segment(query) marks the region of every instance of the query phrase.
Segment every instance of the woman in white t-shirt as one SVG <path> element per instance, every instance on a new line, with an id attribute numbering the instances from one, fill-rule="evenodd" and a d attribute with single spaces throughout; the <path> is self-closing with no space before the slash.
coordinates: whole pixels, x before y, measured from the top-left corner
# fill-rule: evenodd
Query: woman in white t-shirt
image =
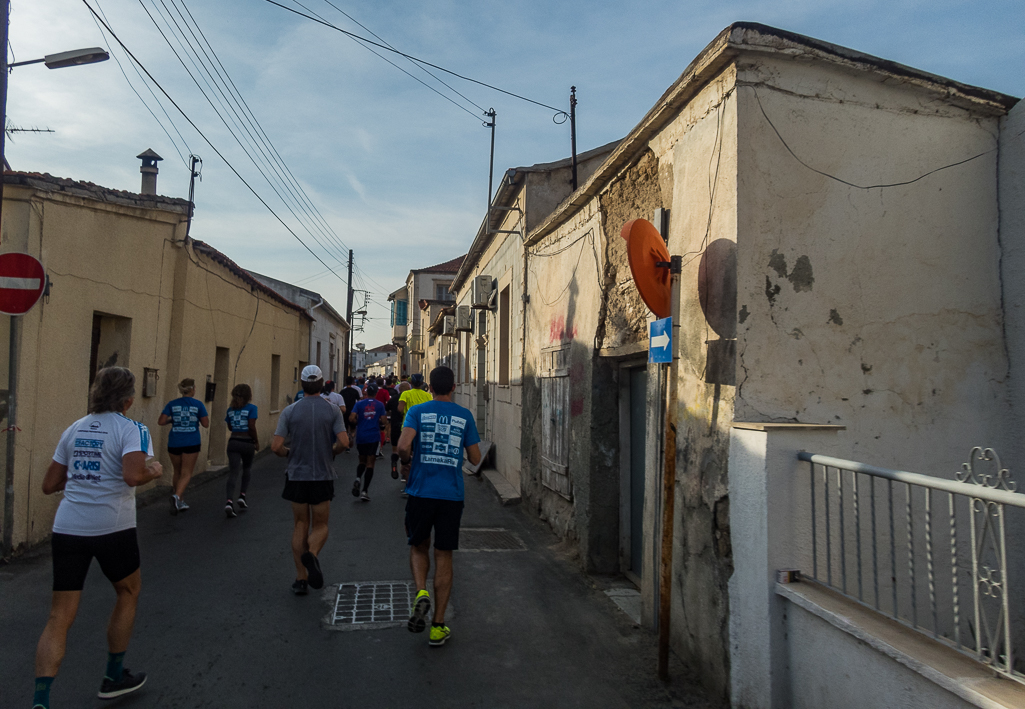
<path id="1" fill-rule="evenodd" d="M 41 486 L 45 495 L 65 491 L 55 517 L 52 536 L 53 590 L 49 620 L 39 640 L 36 657 L 35 706 L 49 707 L 49 689 L 63 659 L 67 634 L 75 618 L 87 573 L 94 556 L 116 592 L 116 602 L 108 628 L 108 663 L 98 696 L 104 700 L 134 691 L 145 683 L 145 673 L 131 674 L 122 664 L 132 631 L 141 584 L 139 551 L 136 533 L 135 487 L 162 477 L 162 467 L 153 458 L 152 439 L 146 426 L 124 416 L 135 400 L 135 377 L 129 369 L 111 366 L 98 372 L 90 393 L 89 414 L 70 426 L 62 435 Z"/>

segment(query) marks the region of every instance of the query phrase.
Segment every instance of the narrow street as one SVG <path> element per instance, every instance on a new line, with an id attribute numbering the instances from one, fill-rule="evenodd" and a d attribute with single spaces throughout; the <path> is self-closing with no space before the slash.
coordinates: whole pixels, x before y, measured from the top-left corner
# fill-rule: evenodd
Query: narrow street
<path id="1" fill-rule="evenodd" d="M 460 707 L 714 707 L 691 687 L 677 658 L 673 658 L 671 683 L 665 686 L 655 677 L 656 636 L 637 627 L 567 559 L 547 527 L 521 507 L 502 507 L 486 481 L 468 478 L 463 528 L 505 528 L 523 541 L 526 551 L 458 551 L 449 623 L 454 635 L 446 647 L 428 648 L 426 634 L 412 635 L 403 627 L 343 632 L 329 627 L 338 582 L 407 581 L 409 574 L 402 524 L 404 502 L 383 458 L 367 503 L 358 503 L 349 493 L 356 455 L 344 454 L 335 461 L 340 475 L 332 511 L 331 534 L 321 558 L 327 583 L 321 592 L 298 598 L 288 589 L 295 575 L 289 551 L 290 505 L 279 498 L 284 462 L 269 455 L 255 462 L 249 511 L 230 521 L 223 514 L 223 475 L 191 491 L 191 511 L 172 518 L 162 500 L 139 510 L 138 523 L 142 552 L 143 594 L 126 666 L 149 674 L 142 691 L 109 703 L 94 698 L 106 660 L 105 629 L 114 594 L 94 562 L 77 620 L 70 634 L 68 652 L 52 693 L 54 707 Z M 48 551 L 44 550 L 0 568 L 0 709 L 26 708 L 30 703 L 34 647 L 48 613 L 51 577 Z"/>

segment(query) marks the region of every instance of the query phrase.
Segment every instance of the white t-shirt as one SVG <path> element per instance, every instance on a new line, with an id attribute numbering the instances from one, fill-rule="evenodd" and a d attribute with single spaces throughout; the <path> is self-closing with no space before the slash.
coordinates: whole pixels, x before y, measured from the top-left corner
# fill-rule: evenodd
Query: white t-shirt
<path id="1" fill-rule="evenodd" d="M 81 536 L 97 536 L 134 528 L 136 524 L 135 488 L 128 485 L 123 478 L 122 458 L 127 453 L 143 451 L 149 456 L 153 455 L 151 436 L 146 426 L 117 413 L 106 412 L 99 414 L 91 414 L 74 423 L 62 435 L 53 457 L 53 461 L 68 467 L 66 488 L 54 521 L 53 532 Z"/>
<path id="2" fill-rule="evenodd" d="M 321 394 L 321 397 L 343 410 L 345 409 L 345 402 L 343 397 L 338 393 L 333 391 L 328 394 Z"/>

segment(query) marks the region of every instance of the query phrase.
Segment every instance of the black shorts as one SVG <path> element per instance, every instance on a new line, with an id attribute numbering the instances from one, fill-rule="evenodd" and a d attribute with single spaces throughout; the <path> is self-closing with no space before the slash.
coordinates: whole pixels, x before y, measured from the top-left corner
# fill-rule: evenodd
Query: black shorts
<path id="1" fill-rule="evenodd" d="M 334 496 L 334 480 L 298 481 L 289 480 L 286 475 L 285 485 L 282 494 L 282 498 L 298 504 L 316 505 L 333 500 Z"/>
<path id="2" fill-rule="evenodd" d="M 172 455 L 181 455 L 186 454 L 199 453 L 201 449 L 201 444 L 197 444 L 197 445 L 181 447 L 168 447 L 168 453 Z"/>
<path id="3" fill-rule="evenodd" d="M 398 414 L 394 414 L 395 417 L 392 421 L 390 435 L 391 433 L 391 443 L 393 446 L 397 446 L 403 428 L 402 424 L 403 422 L 401 418 Z"/>
<path id="4" fill-rule="evenodd" d="M 434 531 L 434 548 L 440 550 L 458 550 L 459 531 L 464 502 L 448 500 L 410 496 L 406 503 L 405 524 L 409 545 L 416 546 L 430 540 L 432 527 Z"/>
<path id="5" fill-rule="evenodd" d="M 369 443 L 357 443 L 356 447 L 357 451 L 360 456 L 376 456 L 379 444 L 379 442 L 373 442 Z"/>
<path id="6" fill-rule="evenodd" d="M 97 536 L 83 536 L 53 533 L 51 540 L 53 572 L 53 591 L 82 591 L 92 559 L 96 558 L 104 575 L 113 583 L 119 582 L 140 568 L 140 556 L 135 527 L 121 531 Z"/>

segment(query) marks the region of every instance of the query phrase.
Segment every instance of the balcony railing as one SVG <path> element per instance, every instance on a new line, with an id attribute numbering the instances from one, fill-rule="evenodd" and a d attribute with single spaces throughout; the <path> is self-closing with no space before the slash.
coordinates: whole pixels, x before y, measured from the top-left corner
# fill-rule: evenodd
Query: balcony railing
<path id="1" fill-rule="evenodd" d="M 803 452 L 797 457 L 810 464 L 811 577 L 842 594 L 982 661 L 1000 674 L 1025 684 L 1013 647 L 1023 630 L 1012 623 L 1025 609 L 1017 607 L 1025 598 L 1011 594 L 1010 577 L 1021 578 L 1025 561 L 1015 558 L 1016 566 L 1008 568 L 1006 517 L 1013 512 L 1017 526 L 1025 522 L 1017 508 L 1025 508 L 1025 494 L 1018 494 L 1008 472 L 993 449 L 975 447 L 953 481 Z"/>

